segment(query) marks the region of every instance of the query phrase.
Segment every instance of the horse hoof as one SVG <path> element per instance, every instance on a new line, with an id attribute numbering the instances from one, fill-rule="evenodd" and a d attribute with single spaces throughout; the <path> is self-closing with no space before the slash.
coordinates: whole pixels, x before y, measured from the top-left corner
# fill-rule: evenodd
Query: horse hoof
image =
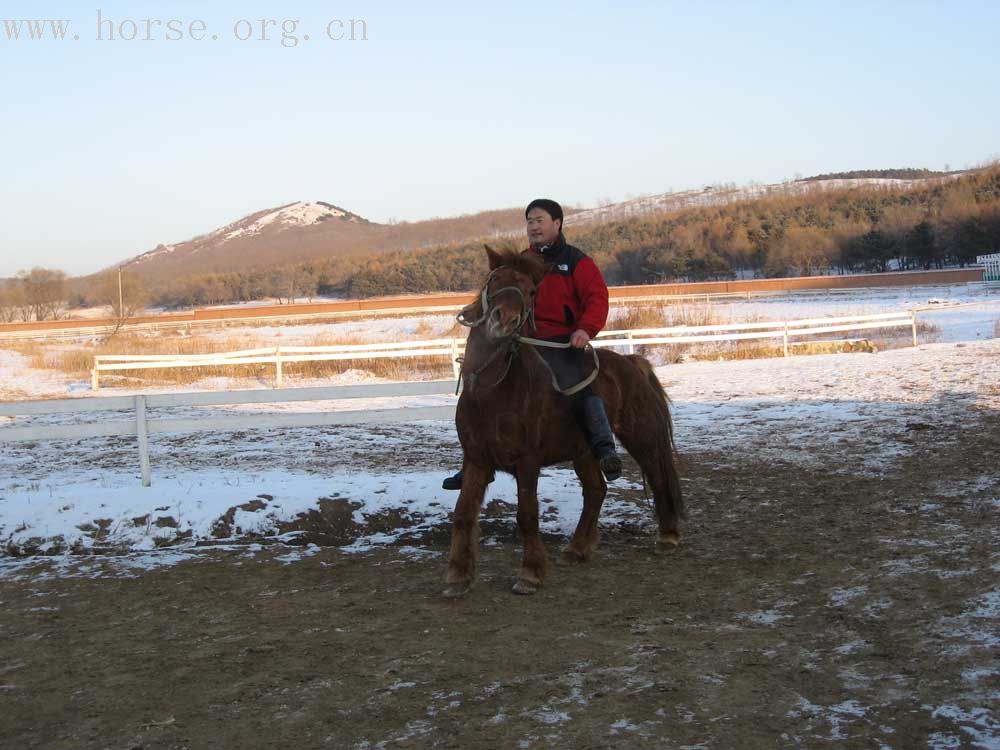
<path id="1" fill-rule="evenodd" d="M 518 579 L 512 587 L 513 592 L 520 595 L 530 595 L 536 593 L 538 589 L 538 585 L 524 579 Z"/>
<path id="2" fill-rule="evenodd" d="M 573 565 L 586 562 L 587 556 L 577 550 L 567 547 L 561 551 L 559 559 L 562 563 Z"/>
<path id="3" fill-rule="evenodd" d="M 679 536 L 672 532 L 659 537 L 656 542 L 654 552 L 658 555 L 670 555 L 677 551 L 679 544 Z"/>
<path id="4" fill-rule="evenodd" d="M 461 598 L 467 594 L 471 588 L 471 584 L 451 584 L 442 591 L 442 597 L 449 599 L 454 599 Z"/>

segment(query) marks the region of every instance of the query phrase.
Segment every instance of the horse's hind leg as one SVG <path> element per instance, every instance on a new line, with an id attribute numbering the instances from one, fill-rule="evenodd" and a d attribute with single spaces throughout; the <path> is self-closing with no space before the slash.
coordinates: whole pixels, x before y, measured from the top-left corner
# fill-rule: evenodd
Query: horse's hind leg
<path id="1" fill-rule="evenodd" d="M 659 468 L 656 479 L 653 483 L 654 503 L 658 519 L 659 533 L 655 548 L 657 554 L 671 554 L 679 547 L 680 533 L 679 527 L 682 510 L 680 483 L 672 451 L 669 447 L 660 447 L 668 452 L 665 458 L 660 456 L 653 463 Z"/>
<path id="2" fill-rule="evenodd" d="M 584 498 L 583 509 L 575 531 L 570 542 L 563 551 L 561 557 L 565 562 L 582 562 L 589 559 L 597 545 L 599 537 L 598 528 L 598 519 L 606 494 L 607 486 L 597 461 L 590 452 L 574 460 L 574 468 L 581 483 Z"/>
<path id="3" fill-rule="evenodd" d="M 452 540 L 446 580 L 447 586 L 443 592 L 444 597 L 453 598 L 462 596 L 467 593 L 475 578 L 479 532 L 478 519 L 488 480 L 488 471 L 466 460 L 463 465 L 462 486 L 453 517 Z"/>
<path id="4" fill-rule="evenodd" d="M 513 587 L 514 592 L 520 594 L 534 594 L 544 579 L 546 567 L 546 557 L 539 531 L 539 505 L 537 495 L 537 485 L 540 466 L 526 464 L 517 466 L 517 475 L 518 497 L 517 523 L 523 537 L 524 553 L 521 570 Z"/>
<path id="5" fill-rule="evenodd" d="M 653 492 L 655 510 L 658 522 L 659 534 L 656 544 L 656 552 L 661 554 L 674 552 L 679 544 L 680 532 L 680 521 L 683 507 L 681 497 L 680 482 L 674 460 L 673 452 L 669 441 L 665 444 L 656 440 L 654 436 L 619 435 L 629 453 L 640 466 Z"/>

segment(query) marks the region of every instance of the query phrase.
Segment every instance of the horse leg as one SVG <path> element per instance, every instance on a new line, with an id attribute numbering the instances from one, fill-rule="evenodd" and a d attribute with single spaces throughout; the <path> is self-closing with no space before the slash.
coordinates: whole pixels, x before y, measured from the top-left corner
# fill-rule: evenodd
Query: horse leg
<path id="1" fill-rule="evenodd" d="M 639 437 L 632 435 L 620 435 L 623 444 L 640 466 L 653 492 L 655 510 L 658 522 L 659 534 L 655 548 L 656 554 L 670 554 L 678 548 L 680 535 L 679 525 L 682 507 L 680 483 L 670 443 L 661 443 L 656 435 Z"/>
<path id="2" fill-rule="evenodd" d="M 679 545 L 680 535 L 679 523 L 681 507 L 680 482 L 671 448 L 665 447 L 668 452 L 665 458 L 661 455 L 652 463 L 659 468 L 656 481 L 652 482 L 655 508 L 658 520 L 659 534 L 654 550 L 656 554 L 670 554 L 676 551 Z M 662 445 L 658 450 L 665 450 Z"/>
<path id="3" fill-rule="evenodd" d="M 546 564 L 546 556 L 539 532 L 539 505 L 537 495 L 537 486 L 540 467 L 536 464 L 521 464 L 517 468 L 518 502 L 517 523 L 523 537 L 524 551 L 522 566 L 512 590 L 519 594 L 534 594 L 544 579 Z"/>
<path id="4" fill-rule="evenodd" d="M 606 494 L 607 486 L 597 460 L 588 452 L 574 460 L 574 468 L 581 483 L 584 499 L 583 510 L 570 543 L 565 547 L 561 555 L 562 560 L 568 562 L 584 562 L 591 556 L 598 542 L 598 519 Z"/>
<path id="5" fill-rule="evenodd" d="M 475 579 L 478 548 L 479 527 L 478 519 L 489 477 L 489 470 L 479 467 L 466 459 L 463 464 L 462 486 L 453 516 L 453 525 L 450 554 L 446 579 L 447 586 L 442 593 L 446 598 L 457 598 L 467 593 Z"/>

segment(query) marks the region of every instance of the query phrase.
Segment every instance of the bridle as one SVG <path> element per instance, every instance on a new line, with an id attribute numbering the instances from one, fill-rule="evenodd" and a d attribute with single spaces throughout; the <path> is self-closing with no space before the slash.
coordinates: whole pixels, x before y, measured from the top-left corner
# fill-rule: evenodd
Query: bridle
<path id="1" fill-rule="evenodd" d="M 482 315 L 474 321 L 465 320 L 465 309 L 457 314 L 456 319 L 461 325 L 472 328 L 482 325 L 490 316 L 490 302 L 502 293 L 510 291 L 516 292 L 520 300 L 521 309 L 516 319 L 516 324 L 506 346 L 507 362 L 503 373 L 489 388 L 497 387 L 506 377 L 509 372 L 513 359 L 519 354 L 520 344 L 566 349 L 571 347 L 571 343 L 558 343 L 524 336 L 518 333 L 525 323 L 530 323 L 532 330 L 535 326 L 534 311 L 534 294 L 529 303 L 519 286 L 508 286 L 489 293 L 489 287 L 498 271 L 506 267 L 500 266 L 492 270 L 481 292 Z M 599 370 L 599 361 L 596 350 L 588 344 L 593 356 L 595 368 L 584 380 L 566 389 L 560 388 L 553 372 L 552 383 L 555 389 L 564 395 L 571 395 L 590 385 L 597 377 Z M 504 351 L 504 347 L 496 347 L 492 355 L 474 371 L 464 376 L 472 382 Z M 459 378 L 455 388 L 457 394 L 464 374 L 460 369 Z M 456 361 L 464 365 L 464 357 L 458 357 Z"/>
<path id="2" fill-rule="evenodd" d="M 520 300 L 521 306 L 521 311 L 518 315 L 513 336 L 517 336 L 516 332 L 523 326 L 525 322 L 530 322 L 534 328 L 534 300 L 529 304 L 525 299 L 524 294 L 519 286 L 507 286 L 490 293 L 489 288 L 497 272 L 506 267 L 500 266 L 491 271 L 481 292 L 481 305 L 483 312 L 481 316 L 474 321 L 468 321 L 464 319 L 464 309 L 456 317 L 457 321 L 462 325 L 472 328 L 479 326 L 486 321 L 490 313 L 489 305 L 492 300 L 501 294 L 508 291 L 516 292 Z"/>
<path id="3" fill-rule="evenodd" d="M 489 288 L 497 272 L 506 267 L 500 266 L 491 271 L 481 292 L 481 301 L 482 315 L 474 321 L 465 320 L 465 309 L 457 314 L 456 319 L 460 324 L 470 328 L 475 328 L 485 323 L 490 314 L 490 302 L 502 293 L 510 291 L 516 292 L 520 300 L 521 310 L 518 314 L 514 328 L 514 332 L 510 337 L 506 347 L 496 347 L 493 353 L 484 363 L 471 373 L 466 374 L 460 369 L 459 378 L 455 388 L 457 395 L 464 374 L 471 385 L 486 368 L 506 349 L 507 361 L 504 371 L 490 388 L 498 386 L 507 376 L 514 357 L 518 355 L 520 338 L 517 333 L 526 322 L 530 322 L 534 327 L 534 304 L 533 299 L 529 304 L 519 286 L 508 286 L 489 293 Z M 464 363 L 464 355 L 456 360 L 460 365 Z"/>

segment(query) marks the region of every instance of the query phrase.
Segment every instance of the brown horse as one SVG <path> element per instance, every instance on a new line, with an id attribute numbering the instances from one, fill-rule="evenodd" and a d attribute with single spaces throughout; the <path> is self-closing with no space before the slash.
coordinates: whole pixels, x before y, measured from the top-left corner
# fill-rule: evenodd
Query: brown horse
<path id="1" fill-rule="evenodd" d="M 461 371 L 465 385 L 457 406 L 456 426 L 464 454 L 462 488 L 455 508 L 445 597 L 459 597 L 468 591 L 475 578 L 480 510 L 491 472 L 496 469 L 515 475 L 518 489 L 517 523 L 525 542 L 522 566 L 513 590 L 522 594 L 534 593 L 546 575 L 546 555 L 539 533 L 538 477 L 541 467 L 571 460 L 583 488 L 583 510 L 574 533 L 562 556 L 566 561 L 579 562 L 589 559 L 598 542 L 598 518 L 606 493 L 607 485 L 585 436 L 572 415 L 569 399 L 555 390 L 550 369 L 531 345 L 518 342 L 523 327 L 532 321 L 534 294 L 547 269 L 538 259 L 512 251 L 498 253 L 486 247 L 491 272 L 479 300 L 463 310 L 458 319 L 471 327 Z M 679 544 L 679 520 L 685 515 L 675 460 L 672 424 L 666 395 L 648 360 L 636 355 L 624 356 L 605 349 L 599 349 L 599 373 L 592 386 L 604 402 L 613 431 L 640 466 L 653 491 L 659 530 L 658 551 L 672 551 Z"/>

